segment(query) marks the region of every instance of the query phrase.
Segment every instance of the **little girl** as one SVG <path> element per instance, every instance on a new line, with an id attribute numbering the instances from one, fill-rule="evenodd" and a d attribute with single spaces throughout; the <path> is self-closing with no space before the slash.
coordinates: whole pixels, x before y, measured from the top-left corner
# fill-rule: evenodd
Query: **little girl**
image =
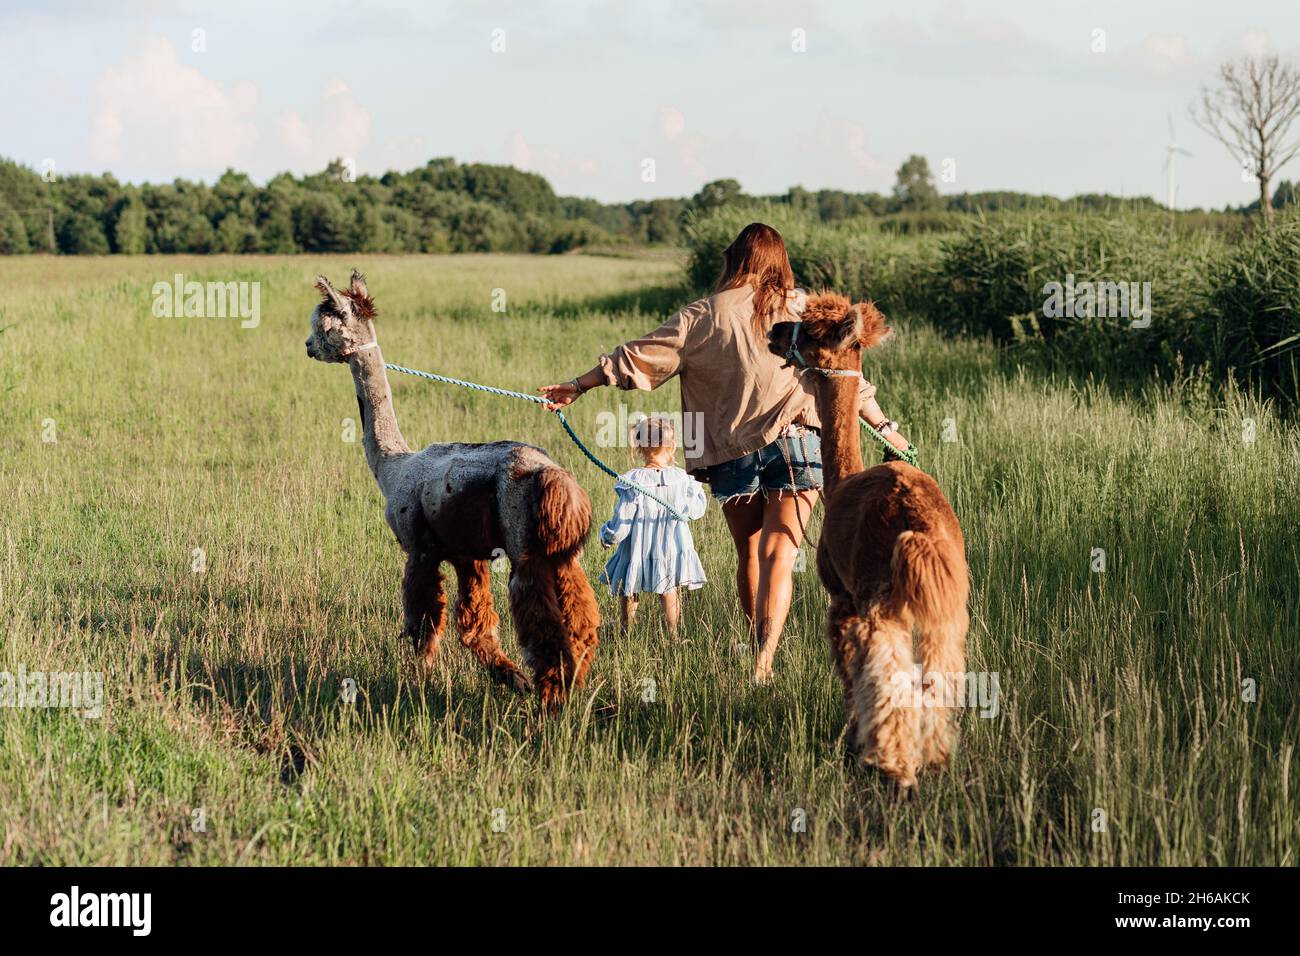
<path id="1" fill-rule="evenodd" d="M 620 597 L 623 629 L 628 628 L 637 609 L 639 593 L 648 592 L 659 594 L 670 636 L 676 639 L 680 615 L 677 588 L 698 589 L 707 581 L 687 522 L 674 517 L 661 503 L 627 486 L 625 481 L 653 492 L 690 520 L 698 519 L 705 511 L 707 498 L 702 485 L 673 463 L 676 446 L 673 421 L 665 417 L 643 418 L 630 429 L 631 445 L 645 465 L 624 473 L 616 487 L 618 497 L 613 516 L 599 531 L 602 546 L 615 549 L 599 579 L 610 585 L 611 593 Z"/>

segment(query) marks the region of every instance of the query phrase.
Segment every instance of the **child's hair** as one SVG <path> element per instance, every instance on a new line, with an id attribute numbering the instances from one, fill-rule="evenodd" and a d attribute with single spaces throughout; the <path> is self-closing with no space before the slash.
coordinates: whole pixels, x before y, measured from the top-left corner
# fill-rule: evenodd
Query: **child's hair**
<path id="1" fill-rule="evenodd" d="M 675 424 L 670 417 L 656 415 L 642 418 L 633 423 L 629 430 L 629 442 L 632 449 L 644 459 L 650 457 L 650 453 L 666 449 L 676 450 Z"/>

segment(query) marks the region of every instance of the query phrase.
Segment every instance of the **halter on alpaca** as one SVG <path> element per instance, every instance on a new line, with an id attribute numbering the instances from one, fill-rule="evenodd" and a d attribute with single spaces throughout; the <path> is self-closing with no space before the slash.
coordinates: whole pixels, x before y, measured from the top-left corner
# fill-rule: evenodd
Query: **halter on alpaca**
<path id="1" fill-rule="evenodd" d="M 783 355 L 787 365 L 795 365 L 804 371 L 814 371 L 827 378 L 836 377 L 863 377 L 860 370 L 828 368 L 810 365 L 797 347 L 797 341 L 802 321 L 793 321 L 790 344 Z M 914 446 L 910 445 L 905 449 L 899 449 L 884 436 L 888 433 L 883 432 L 863 421 L 862 424 L 872 436 L 883 445 L 887 455 L 891 455 L 915 467 L 919 459 Z M 898 426 L 897 422 L 889 421 L 890 431 L 896 430 Z"/>
<path id="2" fill-rule="evenodd" d="M 807 371 L 815 371 L 826 377 L 862 377 L 861 370 L 843 369 L 835 369 L 812 366 L 808 363 L 796 346 L 799 332 L 803 321 L 793 321 L 790 345 L 784 356 L 788 364 L 794 364 Z"/>

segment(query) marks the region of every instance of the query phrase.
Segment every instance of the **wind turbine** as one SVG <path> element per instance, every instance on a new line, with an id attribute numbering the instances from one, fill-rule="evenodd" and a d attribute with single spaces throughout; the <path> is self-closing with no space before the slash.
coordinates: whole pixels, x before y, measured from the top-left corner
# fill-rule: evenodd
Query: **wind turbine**
<path id="1" fill-rule="evenodd" d="M 1192 153 L 1176 143 L 1172 116 L 1167 114 L 1169 134 L 1169 143 L 1166 148 L 1167 157 L 1164 168 L 1167 173 L 1167 193 L 1168 199 L 1167 204 L 1171 213 L 1175 210 L 1176 193 L 1175 157 L 1178 153 L 1191 158 Z"/>

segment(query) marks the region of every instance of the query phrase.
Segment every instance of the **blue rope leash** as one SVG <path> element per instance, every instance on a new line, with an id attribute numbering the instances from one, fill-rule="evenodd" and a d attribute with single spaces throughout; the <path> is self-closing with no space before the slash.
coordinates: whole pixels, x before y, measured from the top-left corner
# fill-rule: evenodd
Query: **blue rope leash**
<path id="1" fill-rule="evenodd" d="M 579 438 L 561 411 L 557 409 L 554 413 L 569 437 L 589 461 L 620 484 L 659 503 L 674 517 L 683 522 L 689 519 L 666 500 L 650 490 L 628 481 L 596 457 Z M 493 387 L 423 371 L 385 363 L 386 369 L 436 382 L 455 385 L 486 393 L 523 400 L 542 405 L 546 404 L 546 399 L 535 395 Z"/>

